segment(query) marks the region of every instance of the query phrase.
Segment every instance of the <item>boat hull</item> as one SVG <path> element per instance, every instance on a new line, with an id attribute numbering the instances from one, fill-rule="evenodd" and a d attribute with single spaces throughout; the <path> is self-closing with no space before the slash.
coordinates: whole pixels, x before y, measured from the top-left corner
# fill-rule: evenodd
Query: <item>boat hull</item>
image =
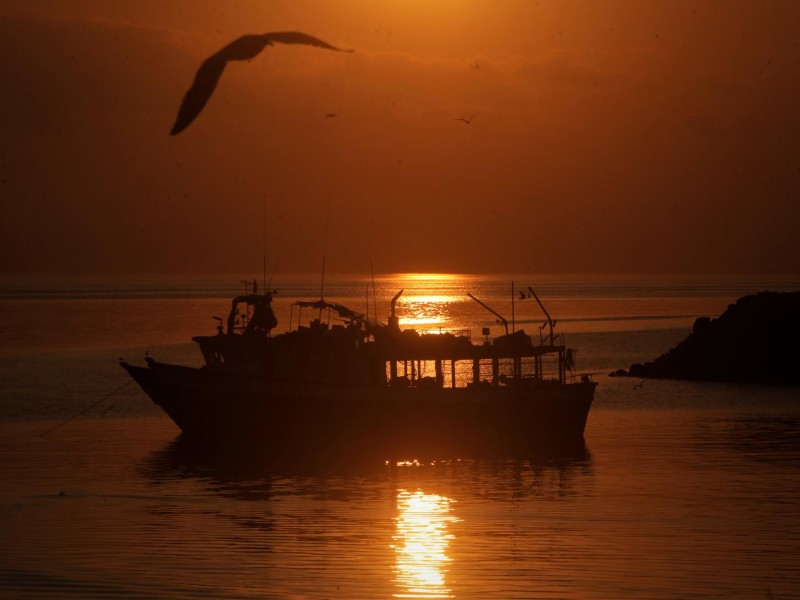
<path id="1" fill-rule="evenodd" d="M 533 385 L 427 389 L 419 388 L 353 386 L 273 381 L 187 367 L 152 362 L 146 368 L 121 363 L 152 400 L 165 411 L 187 437 L 207 445 L 255 444 L 259 449 L 287 456 L 302 454 L 380 454 L 386 458 L 501 455 L 518 456 L 545 449 L 565 452 L 583 448 L 583 435 L 596 384 L 592 381 L 569 384 L 542 382 Z"/>

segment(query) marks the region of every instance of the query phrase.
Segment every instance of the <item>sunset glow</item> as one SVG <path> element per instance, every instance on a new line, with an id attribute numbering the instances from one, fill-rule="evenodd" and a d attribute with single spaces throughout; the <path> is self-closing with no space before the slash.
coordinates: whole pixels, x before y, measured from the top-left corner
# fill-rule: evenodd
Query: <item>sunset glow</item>
<path id="1" fill-rule="evenodd" d="M 0 272 L 261 272 L 265 233 L 268 265 L 280 255 L 279 273 L 312 271 L 318 266 L 328 211 L 327 271 L 363 273 L 373 260 L 376 273 L 406 272 L 409 280 L 444 282 L 448 272 L 797 272 L 800 268 L 798 195 L 800 41 L 794 24 L 800 21 L 800 3 L 786 1 L 760 3 L 610 2 L 390 2 L 247 2 L 231 7 L 221 2 L 100 3 L 89 0 L 64 3 L 6 1 L 0 32 L 3 86 L 13 92 L 0 97 L 0 186 L 7 201 L 0 247 Z M 349 53 L 279 43 L 250 60 L 228 64 L 202 114 L 180 135 L 168 135 L 178 108 L 201 63 L 241 35 L 296 30 L 316 36 Z"/>

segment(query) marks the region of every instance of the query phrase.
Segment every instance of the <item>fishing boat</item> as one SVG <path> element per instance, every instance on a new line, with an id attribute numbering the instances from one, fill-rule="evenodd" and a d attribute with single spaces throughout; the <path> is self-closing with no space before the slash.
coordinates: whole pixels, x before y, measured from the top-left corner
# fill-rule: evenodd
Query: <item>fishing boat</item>
<path id="1" fill-rule="evenodd" d="M 172 419 L 186 437 L 206 445 L 228 445 L 247 441 L 278 455 L 337 455 L 341 453 L 379 453 L 388 457 L 520 455 L 542 447 L 580 447 L 597 383 L 574 372 L 574 354 L 553 331 L 554 323 L 547 314 L 549 333 L 535 339 L 521 330 L 509 332 L 504 318 L 505 333 L 491 340 L 485 327 L 482 339 L 473 340 L 471 330 L 442 330 L 432 334 L 401 328 L 395 306 L 403 290 L 394 296 L 386 323 L 329 300 L 296 301 L 291 307 L 288 331 L 274 335 L 278 322 L 272 307 L 275 291 L 258 292 L 254 281 L 254 289 L 234 298 L 226 324 L 220 318 L 216 334 L 194 337 L 205 363 L 197 368 L 160 362 L 147 355 L 143 366 L 119 362 L 145 392 Z"/>

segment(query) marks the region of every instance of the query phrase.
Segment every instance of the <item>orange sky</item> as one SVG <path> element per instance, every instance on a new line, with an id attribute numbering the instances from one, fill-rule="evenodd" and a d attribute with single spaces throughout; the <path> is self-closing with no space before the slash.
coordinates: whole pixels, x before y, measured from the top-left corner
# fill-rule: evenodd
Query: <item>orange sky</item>
<path id="1" fill-rule="evenodd" d="M 277 255 L 282 271 L 319 271 L 328 205 L 327 268 L 340 272 L 393 271 L 488 272 L 800 272 L 800 2 L 540 0 L 240 1 L 140 0 L 136 2 L 4 0 L 0 5 L 0 194 L 0 273 L 261 272 L 264 228 L 270 265 Z M 297 46 L 272 47 L 251 62 L 229 64 L 213 97 L 197 120 L 179 136 L 168 135 L 179 105 L 201 61 L 241 34 L 298 29 L 355 52 L 350 55 Z M 469 126 L 453 119 L 480 113 Z"/>

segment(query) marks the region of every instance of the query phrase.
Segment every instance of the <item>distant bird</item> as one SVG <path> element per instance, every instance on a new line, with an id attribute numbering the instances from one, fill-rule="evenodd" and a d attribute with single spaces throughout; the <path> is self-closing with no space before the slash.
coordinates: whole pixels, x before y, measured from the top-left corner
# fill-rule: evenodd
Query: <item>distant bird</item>
<path id="1" fill-rule="evenodd" d="M 462 121 L 468 125 L 471 123 L 471 122 L 473 118 L 482 113 L 479 112 L 474 114 L 467 118 L 455 118 L 454 121 Z"/>
<path id="2" fill-rule="evenodd" d="M 334 118 L 338 115 L 335 113 L 327 113 L 326 116 L 326 118 Z"/>
<path id="3" fill-rule="evenodd" d="M 170 133 L 176 135 L 188 127 L 200 113 L 210 98 L 229 60 L 249 60 L 257 56 L 266 46 L 270 46 L 274 43 L 311 45 L 331 50 L 349 52 L 353 51 L 339 49 L 319 39 L 300 32 L 274 32 L 263 34 L 244 35 L 232 42 L 204 61 L 197 71 L 193 84 L 184 97 L 174 125 Z"/>
<path id="4" fill-rule="evenodd" d="M 634 390 L 642 388 L 644 384 L 647 380 L 645 379 L 639 383 L 634 385 L 633 388 Z"/>

